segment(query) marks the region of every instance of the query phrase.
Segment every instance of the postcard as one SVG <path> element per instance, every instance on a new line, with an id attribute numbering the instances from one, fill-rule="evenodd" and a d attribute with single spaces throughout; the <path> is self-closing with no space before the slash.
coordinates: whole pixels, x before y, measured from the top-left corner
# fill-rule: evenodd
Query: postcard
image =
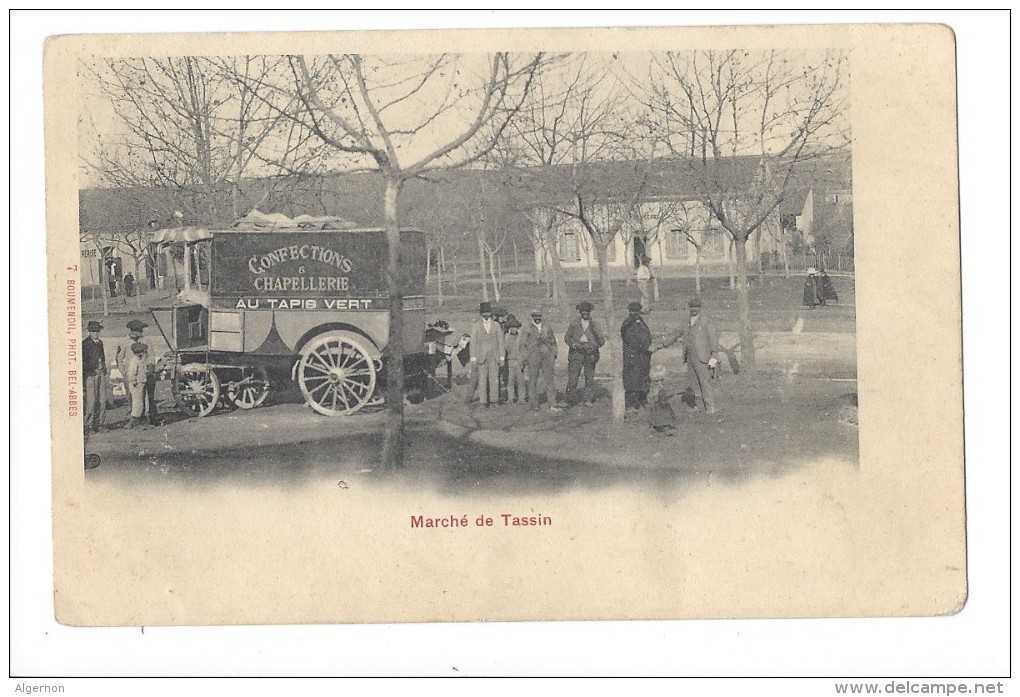
<path id="1" fill-rule="evenodd" d="M 956 613 L 967 603 L 955 53 L 953 32 L 936 24 L 843 26 L 60 36 L 45 46 L 45 96 L 55 616 L 64 625 L 89 626 L 932 616 Z"/>

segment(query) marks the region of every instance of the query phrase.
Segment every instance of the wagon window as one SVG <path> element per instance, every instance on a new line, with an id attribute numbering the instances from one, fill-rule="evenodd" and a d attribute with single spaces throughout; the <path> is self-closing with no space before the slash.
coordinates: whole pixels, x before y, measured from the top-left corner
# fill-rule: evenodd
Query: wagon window
<path id="1" fill-rule="evenodd" d="M 191 254 L 190 265 L 190 285 L 194 288 L 208 291 L 210 287 L 211 271 L 210 265 L 211 255 L 211 242 L 206 240 L 189 245 L 187 252 Z"/>

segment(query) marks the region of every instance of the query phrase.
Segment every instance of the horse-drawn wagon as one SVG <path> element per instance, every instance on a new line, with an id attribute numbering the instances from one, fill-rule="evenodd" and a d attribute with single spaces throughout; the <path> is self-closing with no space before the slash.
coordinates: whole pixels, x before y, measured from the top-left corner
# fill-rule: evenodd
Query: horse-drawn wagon
<path id="1" fill-rule="evenodd" d="M 177 228 L 159 231 L 153 241 L 162 244 L 180 243 L 183 249 L 183 288 L 173 305 L 151 308 L 154 320 L 170 347 L 167 368 L 171 375 L 173 396 L 179 408 L 192 416 L 206 416 L 221 404 L 246 409 L 262 405 L 271 389 L 270 375 L 288 370 L 310 408 L 327 416 L 351 414 L 380 398 L 389 328 L 389 303 L 386 278 L 387 240 L 383 229 L 349 229 L 332 219 L 303 217 L 292 221 L 252 224 L 244 219 L 230 229 Z M 428 365 L 423 333 L 425 326 L 425 239 L 421 231 L 401 231 L 405 363 Z"/>

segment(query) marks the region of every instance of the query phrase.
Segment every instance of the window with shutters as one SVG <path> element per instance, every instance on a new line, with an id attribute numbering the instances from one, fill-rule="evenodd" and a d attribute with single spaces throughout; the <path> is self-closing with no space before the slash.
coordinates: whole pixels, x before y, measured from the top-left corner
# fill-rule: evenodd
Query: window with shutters
<path id="1" fill-rule="evenodd" d="M 561 261 L 581 261 L 581 251 L 580 242 L 575 232 L 566 232 L 560 238 L 559 243 L 559 253 Z"/>
<path id="2" fill-rule="evenodd" d="M 690 243 L 682 230 L 675 230 L 671 229 L 666 233 L 665 246 L 665 255 L 667 259 L 675 260 L 686 259 L 690 252 Z"/>

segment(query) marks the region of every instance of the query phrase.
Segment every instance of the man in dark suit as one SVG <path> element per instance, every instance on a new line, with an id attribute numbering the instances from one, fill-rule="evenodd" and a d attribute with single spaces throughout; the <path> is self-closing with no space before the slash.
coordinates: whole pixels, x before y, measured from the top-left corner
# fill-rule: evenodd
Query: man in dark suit
<path id="1" fill-rule="evenodd" d="M 585 382 L 582 402 L 587 406 L 594 406 L 594 382 L 595 368 L 599 358 L 599 350 L 605 343 L 604 335 L 591 318 L 591 314 L 594 308 L 590 302 L 584 301 L 576 306 L 580 316 L 569 325 L 565 335 L 565 342 L 568 347 L 568 378 L 566 390 L 568 400 L 572 399 L 576 393 L 580 375 L 583 369 Z"/>
<path id="2" fill-rule="evenodd" d="M 103 328 L 99 321 L 90 321 L 87 326 L 88 335 L 82 342 L 84 409 L 84 428 L 86 432 L 97 432 L 104 426 L 106 410 L 108 368 L 105 353 L 105 347 L 98 335 Z"/>
<path id="3" fill-rule="evenodd" d="M 650 349 L 652 340 L 650 331 L 642 316 L 642 303 L 633 302 L 628 305 L 629 316 L 621 324 L 621 333 L 623 349 L 622 379 L 625 392 L 625 405 L 627 409 L 636 410 L 646 406 L 650 382 L 649 375 L 651 354 Z"/>

